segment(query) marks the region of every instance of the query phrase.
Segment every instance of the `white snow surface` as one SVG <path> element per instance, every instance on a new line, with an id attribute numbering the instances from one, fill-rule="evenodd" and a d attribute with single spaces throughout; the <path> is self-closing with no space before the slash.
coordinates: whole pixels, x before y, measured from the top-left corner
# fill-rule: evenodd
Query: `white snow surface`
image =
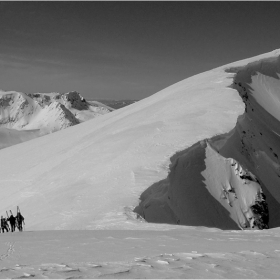
<path id="1" fill-rule="evenodd" d="M 264 75 L 260 73 L 257 73 L 257 75 L 252 76 L 252 82 L 249 86 L 253 89 L 252 93 L 257 102 L 268 112 L 273 116 L 279 121 L 280 121 L 280 82 L 279 78 L 277 79 Z M 277 77 L 280 77 L 279 73 Z"/>
<path id="2" fill-rule="evenodd" d="M 0 277 L 11 279 L 19 278 L 52 279 L 92 279 L 96 278 L 107 279 L 197 279 L 279 279 L 280 245 L 280 234 L 279 229 L 259 231 L 223 231 L 215 229 L 165 225 L 165 230 L 155 227 L 144 230 L 109 230 L 81 231 L 39 231 L 18 233 L 9 233 L 1 234 L 0 245 Z"/>
<path id="3" fill-rule="evenodd" d="M 1 277 L 42 278 L 202 278 L 279 278 L 279 227 L 261 231 L 222 230 L 213 228 L 146 223 L 143 219 L 136 219 L 136 214 L 131 211 L 138 203 L 140 194 L 153 184 L 167 178 L 169 171 L 170 157 L 179 151 L 183 151 L 194 144 L 221 134 L 226 135 L 221 143 L 213 141 L 206 147 L 205 170 L 201 174 L 207 190 L 218 201 L 223 201 L 225 208 L 230 209 L 229 202 L 237 206 L 233 209 L 241 209 L 240 214 L 248 210 L 256 193 L 266 186 L 274 199 L 269 198 L 276 206 L 280 201 L 280 194 L 277 182 L 277 171 L 280 165 L 264 146 L 261 136 L 253 140 L 248 136 L 245 140 L 254 147 L 258 146 L 259 150 L 251 151 L 255 156 L 249 164 L 237 151 L 234 137 L 239 128 L 252 118 L 252 128 L 259 127 L 252 114 L 244 116 L 245 104 L 236 89 L 230 87 L 236 74 L 224 71 L 232 67 L 240 67 L 260 59 L 280 56 L 280 50 L 217 68 L 186 79 L 134 104 L 72 127 L 1 150 L 0 186 L 1 192 L 0 211 L 3 216 L 6 210 L 15 210 L 18 204 L 25 219 L 25 232 L 1 234 L 0 250 L 1 266 Z M 260 186 L 253 180 L 250 187 L 243 190 L 238 176 L 243 175 L 242 166 L 250 167 L 254 174 L 262 179 Z M 214 186 L 221 183 L 233 183 L 241 202 L 232 201 L 233 197 L 216 197 L 222 185 Z M 266 142 L 273 141 L 272 149 L 277 154 L 278 120 L 273 120 L 271 128 L 267 128 Z M 198 209 L 209 203 L 194 190 L 193 196 Z M 270 119 L 261 103 L 254 105 L 261 117 Z M 220 174 L 220 169 L 214 165 L 225 167 L 222 178 L 211 177 L 211 173 Z M 188 213 L 191 219 L 198 213 Z M 221 213 L 216 212 L 217 224 Z M 258 89 L 253 80 L 253 89 Z M 264 173 L 270 176 L 266 181 Z M 251 105 L 246 104 L 248 112 Z M 228 213 L 233 216 L 236 212 Z"/>
<path id="4" fill-rule="evenodd" d="M 0 149 L 6 148 L 6 147 L 14 145 L 20 143 L 39 137 L 43 135 L 41 131 L 39 129 L 35 130 L 22 130 L 10 129 L 2 127 L 0 127 Z"/>

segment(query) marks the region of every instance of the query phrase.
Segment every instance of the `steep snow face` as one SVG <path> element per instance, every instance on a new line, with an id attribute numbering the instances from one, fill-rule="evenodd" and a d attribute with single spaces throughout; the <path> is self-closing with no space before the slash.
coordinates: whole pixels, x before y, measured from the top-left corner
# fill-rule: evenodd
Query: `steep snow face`
<path id="1" fill-rule="evenodd" d="M 28 229 L 85 229 L 108 228 L 134 228 L 145 227 L 145 223 L 129 220 L 127 216 L 134 217 L 131 211 L 137 204 L 139 196 L 148 187 L 160 181 L 163 185 L 151 190 L 147 195 L 153 198 L 148 208 L 150 217 L 160 217 L 162 223 L 178 221 L 181 225 L 191 221 L 197 225 L 230 228 L 266 227 L 267 213 L 263 194 L 267 190 L 264 181 L 260 181 L 255 169 L 249 168 L 243 156 L 238 157 L 237 146 L 233 142 L 235 135 L 240 147 L 242 142 L 237 136 L 236 119 L 244 113 L 245 106 L 236 89 L 230 88 L 236 75 L 225 71 L 226 67 L 221 67 L 186 79 L 130 106 L 58 132 L 1 150 L 0 156 L 5 165 L 0 169 L 1 187 L 0 209 L 1 213 L 19 206 L 27 220 Z M 188 177 L 190 183 L 188 188 L 182 182 L 188 167 L 197 173 Z M 174 186 L 170 191 L 170 200 L 165 185 L 169 172 Z M 242 67 L 254 59 L 233 63 L 233 67 Z M 179 151 L 187 152 L 178 159 L 178 164 L 172 165 Z M 205 206 L 211 213 L 211 220 L 202 213 Z M 177 202 L 188 210 L 187 214 L 177 206 Z M 205 139 L 209 139 L 209 145 L 199 143 Z M 267 198 L 268 207 L 273 198 Z M 266 56 L 276 56 L 275 52 Z M 189 202 L 193 207 L 185 206 Z M 234 152 L 234 156 L 226 155 Z M 169 170 L 170 158 L 172 163 Z M 275 193 L 279 194 L 275 186 Z"/>
<path id="2" fill-rule="evenodd" d="M 250 63 L 242 67 L 236 63 L 228 68 L 223 68 L 229 72 L 237 72 L 233 82 L 233 87 L 238 90 L 245 104 L 245 113 L 238 118 L 236 127 L 228 134 L 213 137 L 209 139 L 215 149 L 201 149 L 199 143 L 190 149 L 179 153 L 179 157 L 170 167 L 170 173 L 167 179 L 154 184 L 140 196 L 141 203 L 134 210 L 148 221 L 155 222 L 181 223 L 187 225 L 198 225 L 213 226 L 225 229 L 229 229 L 234 227 L 230 220 L 234 221 L 239 228 L 264 228 L 280 226 L 280 190 L 279 185 L 280 181 L 279 142 L 280 133 L 279 128 L 279 107 L 280 86 L 279 79 L 280 65 L 279 52 L 274 52 L 274 56 Z M 228 161 L 232 162 L 237 176 L 232 173 L 232 168 L 228 168 Z M 242 170 L 246 169 L 245 175 L 237 175 Z M 219 219 L 214 218 L 218 215 Z"/>
<path id="3" fill-rule="evenodd" d="M 205 161 L 206 169 L 201 173 L 205 180 L 206 187 L 213 197 L 218 201 L 223 198 L 221 203 L 225 209 L 229 212 L 231 217 L 241 229 L 268 229 L 268 209 L 262 189 L 257 178 L 249 171 L 244 169 L 238 162 L 233 159 L 226 159 L 207 144 L 206 151 L 206 157 Z"/>
<path id="4" fill-rule="evenodd" d="M 225 156 L 235 158 L 247 168 L 256 175 L 261 184 L 263 191 L 266 196 L 269 212 L 269 227 L 275 227 L 280 226 L 280 164 L 279 160 L 280 150 L 280 142 L 279 107 L 279 96 L 280 89 L 279 85 L 280 61 L 279 57 L 265 59 L 249 64 L 238 71 L 234 79 L 233 88 L 237 89 L 245 104 L 245 112 L 242 116 L 238 118 L 236 128 L 221 147 L 220 152 Z"/>
<path id="5" fill-rule="evenodd" d="M 100 103 L 98 104 L 94 104 L 88 103 L 78 92 L 71 92 L 63 94 L 56 93 L 42 94 L 44 93 L 29 94 L 14 92 L 1 92 L 0 93 L 0 111 L 1 115 L 0 122 L 0 127 L 10 129 L 5 135 L 5 139 L 0 139 L 0 145 L 5 148 L 10 143 L 16 144 L 24 141 L 69 127 L 90 119 L 110 112 L 114 110 Z M 40 132 L 34 133 L 35 132 L 28 133 L 26 132 L 30 130 L 40 130 Z M 18 130 L 25 130 L 25 133 L 19 133 Z M 11 133 L 11 128 L 16 130 Z M 10 140 L 7 141 L 9 136 Z"/>
<path id="6" fill-rule="evenodd" d="M 280 74 L 276 73 L 278 77 L 277 79 L 258 73 L 257 74 L 252 76 L 252 83 L 248 85 L 253 89 L 251 91 L 252 95 L 258 103 L 261 106 L 269 113 L 279 121 L 280 121 L 280 84 L 279 75 Z"/>
<path id="7" fill-rule="evenodd" d="M 240 164 L 233 159 L 226 159 L 213 149 L 207 141 L 200 141 L 200 142 L 185 150 L 178 153 L 171 158 L 170 172 L 167 179 L 153 185 L 141 195 L 141 203 L 134 211 L 150 222 L 166 222 L 174 224 L 180 224 L 196 226 L 202 225 L 212 227 L 216 227 L 224 229 L 234 229 L 239 228 L 243 229 L 252 228 L 256 228 L 261 229 L 268 228 L 268 210 L 261 187 L 254 175 L 249 172 L 244 170 Z"/>

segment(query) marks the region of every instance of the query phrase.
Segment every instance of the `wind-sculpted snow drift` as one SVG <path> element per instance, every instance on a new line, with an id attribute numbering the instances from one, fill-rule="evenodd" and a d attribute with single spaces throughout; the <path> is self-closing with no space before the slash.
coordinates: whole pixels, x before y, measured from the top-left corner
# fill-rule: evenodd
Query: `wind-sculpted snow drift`
<path id="1" fill-rule="evenodd" d="M 245 171 L 240 164 L 233 159 L 225 158 L 212 148 L 207 141 L 202 141 L 185 150 L 180 152 L 171 158 L 170 172 L 168 178 L 159 182 L 154 184 L 141 195 L 142 203 L 134 210 L 148 221 L 175 223 L 179 224 L 197 226 L 201 225 L 226 229 L 232 229 L 237 228 L 237 224 L 241 229 L 252 228 L 268 228 L 268 210 L 261 187 L 256 177 L 248 171 Z"/>
<path id="2" fill-rule="evenodd" d="M 280 68 L 280 56 L 274 58 L 264 59 L 251 63 L 243 67 L 233 67 L 224 69 L 228 72 L 237 73 L 234 77 L 232 87 L 238 91 L 245 104 L 245 113 L 239 116 L 236 126 L 230 133 L 208 139 L 212 146 L 199 143 L 179 153 L 171 158 L 170 174 L 168 178 L 153 185 L 141 195 L 141 204 L 134 210 L 148 221 L 155 222 L 162 222 L 179 223 L 187 225 L 199 225 L 203 220 L 203 225 L 229 229 L 233 227 L 232 221 L 242 229 L 249 228 L 266 228 L 280 226 L 280 166 L 278 156 L 280 156 L 280 82 L 279 78 Z M 199 201 L 201 197 L 209 197 L 203 203 Z"/>
<path id="3" fill-rule="evenodd" d="M 0 149 L 9 146 L 22 142 L 72 126 L 112 111 L 109 107 L 98 102 L 88 102 L 76 91 L 62 94 L 56 93 L 41 93 L 27 94 L 13 91 L 7 92 L 0 91 L 0 135 L 3 135 L 0 139 Z"/>
<path id="4" fill-rule="evenodd" d="M 1 150 L 0 157 L 3 164 L 0 170 L 0 214 L 18 204 L 28 221 L 28 229 L 93 229 L 116 228 L 143 229 L 148 224 L 136 219 L 137 214 L 149 222 L 178 224 L 182 225 L 215 227 L 223 229 L 263 229 L 280 226 L 280 190 L 279 185 L 280 167 L 278 158 L 280 154 L 279 139 L 280 131 L 277 102 L 279 94 L 278 71 L 280 50 L 217 68 L 186 79 L 132 105 L 61 131 Z"/>

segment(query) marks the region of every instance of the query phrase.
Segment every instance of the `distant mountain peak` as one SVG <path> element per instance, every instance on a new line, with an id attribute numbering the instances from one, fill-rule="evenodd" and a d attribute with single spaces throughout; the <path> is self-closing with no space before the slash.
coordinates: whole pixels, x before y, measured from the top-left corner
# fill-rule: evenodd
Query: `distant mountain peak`
<path id="1" fill-rule="evenodd" d="M 100 103 L 92 105 L 79 93 L 77 91 L 73 91 L 65 93 L 59 93 L 55 92 L 49 93 L 32 93 L 26 94 L 21 92 L 9 91 L 0 91 L 0 128 L 12 129 L 17 131 L 11 134 L 11 138 L 17 135 L 18 142 L 22 142 L 26 140 L 30 140 L 31 137 L 27 137 L 28 131 L 32 130 L 32 134 L 33 138 L 40 136 L 66 128 L 108 113 L 112 111 L 109 107 Z M 9 143 L 15 143 L 15 140 L 5 141 L 5 143 L 0 143 L 0 147 L 5 147 L 10 145 Z M 23 129 L 26 133 L 20 133 Z M 34 133 L 34 130 L 38 130 L 38 133 Z M 10 131 L 5 130 L 5 133 Z"/>

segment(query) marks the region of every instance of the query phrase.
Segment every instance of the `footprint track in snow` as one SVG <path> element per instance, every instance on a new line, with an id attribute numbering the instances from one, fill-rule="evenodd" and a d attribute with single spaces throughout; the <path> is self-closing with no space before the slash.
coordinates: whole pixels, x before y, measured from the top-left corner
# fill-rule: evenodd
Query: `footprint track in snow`
<path id="1" fill-rule="evenodd" d="M 81 278 L 84 279 L 88 278 L 97 279 L 124 279 L 147 278 L 205 278 L 209 279 L 214 278 L 243 278 L 247 279 L 266 278 L 277 278 L 277 270 L 280 260 L 280 249 L 269 252 L 245 251 L 226 253 L 202 253 L 195 251 L 188 252 L 166 253 L 150 256 L 137 257 L 130 261 L 114 262 L 89 262 L 53 263 L 43 263 L 39 265 L 16 265 L 10 268 L 2 268 L 0 278 L 38 278 L 77 279 Z M 13 244 L 9 242 L 7 253 L 1 256 L 11 255 L 14 249 Z"/>
<path id="2" fill-rule="evenodd" d="M 15 242 L 6 242 L 5 245 L 7 245 L 8 249 L 7 249 L 6 253 L 5 253 L 1 255 L 0 256 L 0 260 L 2 261 L 7 258 L 12 254 L 13 254 L 15 250 L 14 247 Z"/>

